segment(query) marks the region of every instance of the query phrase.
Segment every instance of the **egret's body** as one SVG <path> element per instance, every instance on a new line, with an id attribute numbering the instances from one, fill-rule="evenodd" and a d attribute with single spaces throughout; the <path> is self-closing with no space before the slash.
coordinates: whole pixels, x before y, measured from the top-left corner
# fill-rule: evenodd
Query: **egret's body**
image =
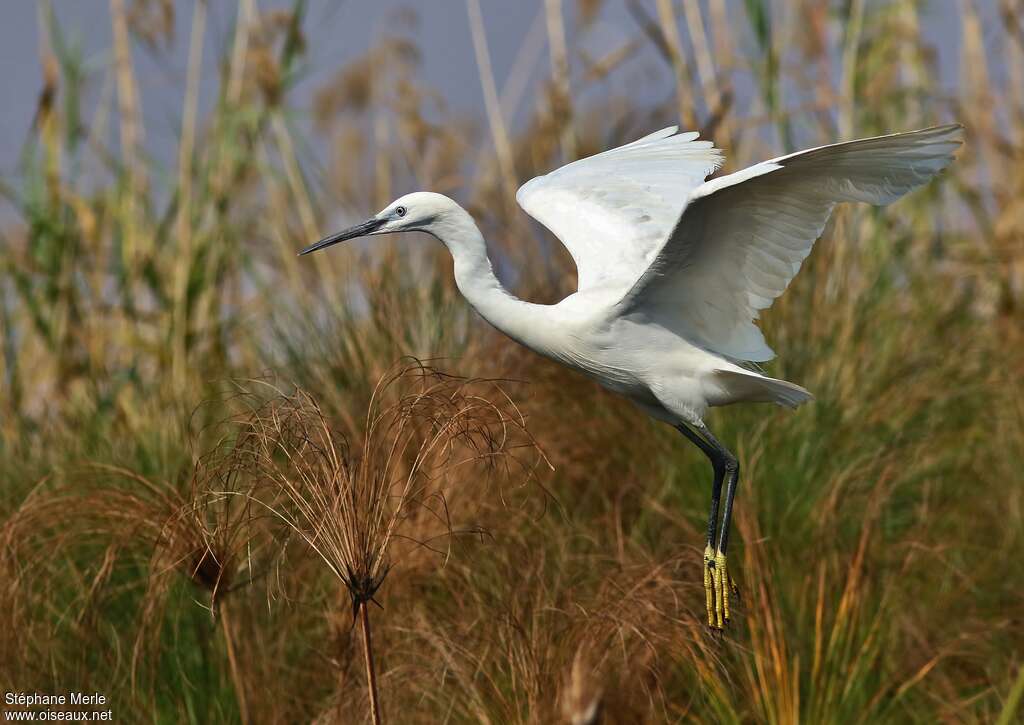
<path id="1" fill-rule="evenodd" d="M 724 371 L 760 378 L 765 377 L 740 367 L 722 356 L 698 347 L 671 329 L 639 314 L 620 315 L 616 307 L 619 298 L 614 290 L 598 288 L 575 293 L 554 305 L 537 305 L 517 300 L 502 289 L 496 295 L 491 285 L 480 289 L 477 274 L 467 280 L 460 273 L 456 263 L 456 282 L 461 292 L 489 323 L 518 342 L 545 356 L 583 373 L 611 391 L 627 397 L 657 419 L 672 423 L 700 423 L 707 407 L 739 402 L 745 397 L 730 394 L 723 386 L 718 373 Z"/>
<path id="2" fill-rule="evenodd" d="M 404 231 L 424 231 L 444 242 L 453 257 L 456 283 L 462 294 L 489 323 L 523 345 L 591 377 L 606 388 L 628 398 L 654 418 L 674 425 L 710 458 L 715 473 L 705 555 L 705 577 L 709 623 L 720 629 L 729 618 L 726 555 L 732 501 L 738 479 L 738 460 L 710 433 L 703 420 L 707 408 L 741 402 L 772 402 L 793 408 L 812 397 L 803 387 L 764 375 L 745 365 L 774 357 L 753 320 L 783 292 L 820 234 L 837 201 L 888 203 L 923 183 L 951 162 L 961 128 L 955 125 L 826 146 L 770 160 L 729 175 L 704 181 L 721 163 L 721 152 L 695 134 L 666 129 L 629 144 L 570 164 L 521 186 L 516 198 L 524 209 L 554 232 L 573 256 L 579 275 L 578 291 L 552 306 L 522 301 L 506 290 L 494 274 L 483 237 L 471 216 L 455 202 L 439 194 L 419 192 L 401 197 L 368 221 L 307 247 L 303 254 L 358 236 Z M 727 480 L 725 510 L 718 526 L 719 498 Z"/>

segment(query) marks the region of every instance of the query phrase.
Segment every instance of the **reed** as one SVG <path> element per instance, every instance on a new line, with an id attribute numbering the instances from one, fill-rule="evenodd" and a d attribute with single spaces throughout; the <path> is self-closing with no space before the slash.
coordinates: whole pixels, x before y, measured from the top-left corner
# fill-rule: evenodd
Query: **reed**
<path id="1" fill-rule="evenodd" d="M 370 718 L 376 724 L 382 720 L 369 611 L 394 563 L 409 546 L 435 554 L 442 563 L 450 556 L 453 537 L 483 534 L 482 529 L 452 521 L 450 498 L 468 494 L 452 488 L 474 486 L 474 496 L 486 492 L 496 473 L 507 476 L 514 464 L 527 466 L 526 450 L 533 447 L 518 409 L 494 382 L 449 376 L 411 360 L 390 371 L 373 390 L 360 440 L 354 451 L 347 436 L 333 426 L 319 404 L 305 391 L 280 392 L 265 400 L 258 393 L 241 391 L 239 396 L 254 403 L 234 421 L 240 432 L 230 454 L 228 469 L 244 471 L 253 488 L 243 496 L 284 523 L 344 587 L 351 601 L 353 622 L 361 626 Z M 226 490 L 216 494 L 228 497 L 238 493 Z"/>

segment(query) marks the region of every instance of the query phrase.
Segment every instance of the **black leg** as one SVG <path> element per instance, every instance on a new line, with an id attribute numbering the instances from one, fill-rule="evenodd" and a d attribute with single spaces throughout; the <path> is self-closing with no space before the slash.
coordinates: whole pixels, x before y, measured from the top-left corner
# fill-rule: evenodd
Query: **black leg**
<path id="1" fill-rule="evenodd" d="M 704 555 L 704 582 L 709 627 L 720 632 L 728 623 L 730 616 L 729 598 L 731 590 L 736 590 L 727 571 L 727 549 L 733 502 L 738 481 L 739 471 L 738 460 L 726 447 L 719 442 L 703 423 L 694 424 L 695 430 L 682 423 L 675 427 L 699 448 L 711 461 L 714 471 L 711 506 L 709 517 L 707 543 Z M 718 517 L 723 479 L 726 483 L 726 500 L 720 527 Z M 716 532 L 718 536 L 717 547 L 715 543 Z"/>
<path id="2" fill-rule="evenodd" d="M 726 479 L 726 499 L 719 534 L 717 550 L 723 554 L 727 551 L 729 532 L 730 532 L 733 503 L 739 478 L 739 460 L 713 436 L 706 426 L 702 425 L 698 428 L 707 441 L 723 459 Z"/>
<path id="3" fill-rule="evenodd" d="M 723 479 L 726 471 L 726 461 L 719 452 L 699 435 L 681 422 L 676 427 L 683 435 L 697 446 L 709 459 L 713 467 L 714 475 L 707 531 L 707 549 L 714 549 Z"/>

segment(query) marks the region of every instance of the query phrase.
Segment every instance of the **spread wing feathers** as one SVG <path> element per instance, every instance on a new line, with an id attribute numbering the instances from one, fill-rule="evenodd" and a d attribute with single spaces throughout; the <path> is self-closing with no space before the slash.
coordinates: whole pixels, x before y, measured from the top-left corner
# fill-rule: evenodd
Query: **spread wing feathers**
<path id="1" fill-rule="evenodd" d="M 573 257 L 578 271 L 578 286 L 580 290 L 602 285 L 619 285 L 624 293 L 648 266 L 675 224 L 691 191 L 722 163 L 721 152 L 708 141 L 698 141 L 696 132 L 676 134 L 677 127 L 669 127 L 623 146 L 568 164 L 546 175 L 532 179 L 518 190 L 516 198 L 521 207 L 555 234 Z"/>
<path id="2" fill-rule="evenodd" d="M 774 356 L 753 320 L 785 290 L 820 235 L 835 204 L 847 201 L 887 204 L 924 183 L 950 163 L 961 140 L 961 125 L 950 125 L 824 146 L 776 158 L 702 184 L 691 193 L 689 203 L 653 261 L 619 303 L 619 314 L 639 313 L 660 319 L 697 344 L 736 361 L 764 362 Z"/>

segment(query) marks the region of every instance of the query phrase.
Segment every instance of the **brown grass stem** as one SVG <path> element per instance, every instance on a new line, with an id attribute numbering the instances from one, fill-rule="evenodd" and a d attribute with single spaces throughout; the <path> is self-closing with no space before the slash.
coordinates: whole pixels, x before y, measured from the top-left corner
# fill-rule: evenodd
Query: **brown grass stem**
<path id="1" fill-rule="evenodd" d="M 231 622 L 229 616 L 229 607 L 226 599 L 222 599 L 217 606 L 217 612 L 225 642 L 229 663 L 229 667 L 240 715 L 241 722 L 245 724 L 250 722 L 245 688 L 236 654 L 234 636 Z"/>
<path id="2" fill-rule="evenodd" d="M 368 695 L 370 704 L 371 718 L 374 725 L 381 725 L 382 717 L 378 694 L 376 675 L 374 661 L 369 614 L 369 604 L 366 600 L 359 605 L 363 641 L 364 661 L 366 671 Z"/>
<path id="3" fill-rule="evenodd" d="M 187 344 L 189 323 L 188 282 L 193 262 L 193 227 L 191 201 L 193 181 L 193 156 L 195 152 L 199 88 L 207 8 L 205 0 L 199 0 L 193 8 L 186 87 L 183 103 L 183 121 L 178 159 L 178 177 L 180 196 L 175 227 L 176 243 L 181 247 L 175 271 L 174 337 L 172 359 L 172 379 L 177 390 L 185 389 L 187 375 Z"/>
<path id="4" fill-rule="evenodd" d="M 657 0 L 657 10 L 660 23 L 660 29 L 664 42 L 666 51 L 668 52 L 675 77 L 675 86 L 679 119 L 686 128 L 696 128 L 697 124 L 692 104 L 688 101 L 688 96 L 690 84 L 690 75 L 679 33 L 672 0 Z"/>
<path id="5" fill-rule="evenodd" d="M 1020 707 L 1022 701 L 1024 701 L 1024 665 L 1020 666 L 1014 683 L 1010 691 L 1007 696 L 996 725 L 1009 725 L 1014 722 Z"/>
<path id="6" fill-rule="evenodd" d="M 560 140 L 563 159 L 567 162 L 576 159 L 576 145 L 573 124 L 573 109 L 570 80 L 570 72 L 561 0 L 545 0 L 545 11 L 552 70 L 552 79 L 557 95 L 556 107 L 559 114 L 557 122 L 560 127 Z"/>
<path id="7" fill-rule="evenodd" d="M 851 0 L 842 53 L 841 68 L 841 91 L 839 101 L 838 126 L 840 138 L 844 140 L 852 138 L 856 123 L 855 106 L 857 102 L 856 89 L 858 56 L 863 29 L 865 6 L 864 0 Z"/>
<path id="8" fill-rule="evenodd" d="M 145 167 L 139 163 L 139 152 L 143 137 L 143 128 L 138 94 L 131 55 L 131 46 L 124 0 L 111 0 L 110 7 L 114 56 L 114 70 L 116 78 L 121 149 L 125 169 L 127 188 L 133 191 L 146 184 Z M 126 262 L 134 268 L 137 253 L 147 251 L 136 248 L 140 243 L 144 243 L 145 236 L 139 234 L 138 194 L 134 193 L 125 194 L 124 229 L 124 255 Z"/>
<path id="9" fill-rule="evenodd" d="M 693 46 L 699 85 L 703 93 L 705 102 L 710 110 L 714 112 L 718 110 L 721 104 L 721 100 L 712 53 L 705 30 L 703 14 L 700 3 L 683 3 L 684 17 Z"/>
<path id="10" fill-rule="evenodd" d="M 484 23 L 479 0 L 467 0 L 467 8 L 474 50 L 478 68 L 478 73 L 484 96 L 486 114 L 496 151 L 506 204 L 512 205 L 517 185 L 513 153 L 496 88 Z"/>

